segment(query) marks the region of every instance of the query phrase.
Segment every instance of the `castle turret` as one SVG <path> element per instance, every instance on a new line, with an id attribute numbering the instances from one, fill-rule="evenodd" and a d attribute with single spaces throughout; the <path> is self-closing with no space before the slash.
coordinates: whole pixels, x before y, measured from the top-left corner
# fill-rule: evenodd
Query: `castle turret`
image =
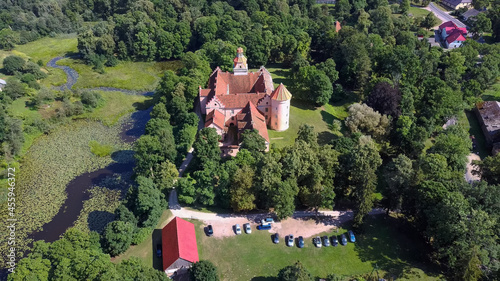
<path id="1" fill-rule="evenodd" d="M 291 94 L 282 83 L 271 93 L 271 113 L 272 111 L 270 125 L 271 129 L 278 131 L 283 131 L 288 129 L 289 125 L 290 105 L 290 101 L 292 96 Z"/>
<path id="2" fill-rule="evenodd" d="M 245 56 L 243 54 L 243 48 L 239 47 L 237 50 L 237 55 L 234 60 L 234 64 L 233 69 L 234 75 L 247 75 L 248 73 L 248 69 L 247 60 Z"/>

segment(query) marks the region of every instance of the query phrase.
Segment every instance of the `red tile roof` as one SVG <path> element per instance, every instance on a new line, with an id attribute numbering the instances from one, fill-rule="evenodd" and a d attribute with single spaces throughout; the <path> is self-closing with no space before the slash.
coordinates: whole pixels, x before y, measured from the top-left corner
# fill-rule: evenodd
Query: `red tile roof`
<path id="1" fill-rule="evenodd" d="M 246 106 L 239 112 L 234 116 L 236 120 L 229 119 L 225 125 L 229 127 L 231 122 L 237 122 L 238 132 L 239 136 L 245 130 L 252 129 L 256 129 L 263 138 L 269 143 L 269 138 L 267 130 L 266 121 L 263 113 L 258 110 L 252 102 L 248 102 Z"/>
<path id="2" fill-rule="evenodd" d="M 264 93 L 250 93 L 246 94 L 242 94 L 224 95 L 217 96 L 217 98 L 222 104 L 225 108 L 241 108 L 245 107 L 248 102 L 250 102 L 256 105 L 258 105 L 259 101 L 263 98 L 264 98 L 266 94 Z"/>
<path id="3" fill-rule="evenodd" d="M 269 83 L 270 78 L 270 74 L 266 71 L 250 72 L 245 75 L 234 75 L 233 73 L 221 71 L 218 67 L 212 74 L 209 80 L 208 89 L 214 89 L 216 95 L 238 94 L 243 93 L 249 93 L 259 91 L 264 92 L 264 89 L 269 95 L 273 89 L 272 83 Z"/>
<path id="4" fill-rule="evenodd" d="M 207 114 L 206 118 L 205 127 L 207 127 L 212 123 L 218 126 L 219 128 L 224 129 L 224 119 L 225 119 L 224 115 L 220 112 L 217 110 L 215 109 L 213 110 Z"/>
<path id="5" fill-rule="evenodd" d="M 450 35 L 446 37 L 446 40 L 449 44 L 455 41 L 466 41 L 466 39 L 462 34 L 460 30 L 456 29 L 457 30 L 453 30 Z"/>
<path id="6" fill-rule="evenodd" d="M 180 258 L 193 263 L 199 261 L 197 245 L 194 224 L 177 217 L 176 217 L 166 225 L 162 230 L 162 245 L 163 267 L 164 271 Z"/>
<path id="7" fill-rule="evenodd" d="M 338 32 L 340 31 L 341 27 L 340 23 L 341 22 L 337 21 L 335 23 L 335 31 Z"/>

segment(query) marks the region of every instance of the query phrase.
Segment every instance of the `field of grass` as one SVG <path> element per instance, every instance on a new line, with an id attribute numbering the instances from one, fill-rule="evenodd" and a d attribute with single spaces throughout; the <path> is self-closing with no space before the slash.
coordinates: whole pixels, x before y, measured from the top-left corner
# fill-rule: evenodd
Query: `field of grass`
<path id="1" fill-rule="evenodd" d="M 116 67 L 105 67 L 105 74 L 99 74 L 92 69 L 92 66 L 84 64 L 81 60 L 77 59 L 66 58 L 57 62 L 58 65 L 63 65 L 68 66 L 78 71 L 79 77 L 73 88 L 83 88 L 110 87 L 133 90 L 144 91 L 149 91 L 154 89 L 164 71 L 169 70 L 175 70 L 181 67 L 181 61 L 149 62 L 134 62 L 126 61 L 120 62 Z"/>
<path id="2" fill-rule="evenodd" d="M 144 104 L 148 104 L 151 100 L 151 97 L 146 97 L 142 95 L 128 95 L 124 93 L 120 92 L 116 92 L 98 91 L 101 95 L 105 102 L 103 106 L 98 108 L 91 112 L 85 113 L 74 118 L 80 119 L 82 118 L 99 121 L 108 126 L 115 124 L 119 119 L 121 117 L 128 113 L 132 112 L 138 109 L 144 109 Z"/>
<path id="3" fill-rule="evenodd" d="M 266 231 L 255 231 L 250 235 L 243 235 L 219 239 L 204 236 L 202 223 L 194 220 L 196 231 L 200 259 L 210 260 L 216 265 L 223 280 L 275 280 L 271 277 L 277 276 L 279 269 L 292 264 L 299 260 L 314 276 L 323 278 L 332 273 L 349 276 L 356 275 L 369 275 L 376 264 L 380 269 L 380 275 L 386 278 L 394 277 L 409 280 L 439 280 L 425 272 L 430 269 L 424 266 L 425 253 L 422 249 L 421 245 L 397 230 L 395 219 L 379 216 L 367 219 L 365 234 L 357 234 L 357 240 L 356 244 L 350 243 L 346 246 L 315 248 L 312 243 L 312 238 L 305 239 L 305 248 L 301 249 L 296 247 L 290 248 L 285 246 L 283 237 L 278 245 L 272 243 L 270 233 Z M 344 233 L 347 229 L 341 228 L 338 233 Z M 331 235 L 334 233 L 323 233 L 320 235 Z"/>
<path id="4" fill-rule="evenodd" d="M 491 87 L 483 93 L 482 98 L 485 101 L 500 101 L 500 80 Z"/>
<path id="5" fill-rule="evenodd" d="M 76 34 L 66 34 L 53 37 L 47 37 L 22 45 L 16 46 L 15 50 L 25 54 L 36 62 L 41 59 L 45 66 L 45 64 L 51 59 L 58 56 L 63 56 L 67 54 L 77 53 L 77 39 Z"/>
<path id="6" fill-rule="evenodd" d="M 162 215 L 160 219 L 158 224 L 153 232 L 153 234 L 144 241 L 138 245 L 132 246 L 124 253 L 114 258 L 112 258 L 112 262 L 117 263 L 121 261 L 126 260 L 132 257 L 137 257 L 143 261 L 147 266 L 162 270 L 162 264 L 161 259 L 158 259 L 154 253 L 155 253 L 156 244 L 161 241 L 161 229 L 172 219 L 172 214 L 170 210 L 165 210 Z"/>
<path id="7" fill-rule="evenodd" d="M 424 17 L 430 13 L 431 12 L 422 8 L 416 7 L 410 7 L 409 9 L 409 13 L 413 15 L 413 17 Z"/>

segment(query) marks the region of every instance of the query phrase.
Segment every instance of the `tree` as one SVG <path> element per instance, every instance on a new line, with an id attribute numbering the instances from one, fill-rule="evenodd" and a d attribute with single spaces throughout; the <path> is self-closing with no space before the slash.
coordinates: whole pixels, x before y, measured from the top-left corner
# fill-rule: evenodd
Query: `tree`
<path id="1" fill-rule="evenodd" d="M 50 260 L 40 257 L 34 258 L 25 258 L 19 261 L 19 262 L 16 266 L 14 274 L 8 274 L 8 281 L 36 280 L 49 280 L 49 272 L 51 269 L 51 264 Z"/>
<path id="2" fill-rule="evenodd" d="M 242 142 L 241 145 L 241 149 L 245 149 L 249 151 L 254 155 L 257 153 L 261 153 L 265 151 L 266 149 L 265 139 L 262 137 L 256 129 L 251 129 L 253 130 L 246 130 L 241 134 L 241 138 Z"/>
<path id="3" fill-rule="evenodd" d="M 189 270 L 191 280 L 196 281 L 219 281 L 218 272 L 217 274 L 217 269 L 214 264 L 207 260 L 201 260 L 201 261 L 194 263 L 192 266 Z"/>
<path id="4" fill-rule="evenodd" d="M 489 156 L 485 158 L 481 161 L 475 160 L 473 162 L 475 169 L 472 173 L 481 176 L 481 179 L 486 181 L 492 185 L 496 185 L 500 184 L 500 153 L 493 156 Z"/>
<path id="5" fill-rule="evenodd" d="M 317 65 L 317 69 L 324 72 L 327 76 L 332 84 L 336 82 L 338 79 L 339 72 L 336 70 L 336 64 L 334 60 L 330 58 L 329 57 L 326 61 L 321 63 Z"/>
<path id="6" fill-rule="evenodd" d="M 164 272 L 155 269 L 151 267 L 147 266 L 137 257 L 133 257 L 122 261 L 116 265 L 117 272 L 119 275 L 121 280 L 144 280 L 151 281 L 155 280 L 162 281 L 166 281 L 170 280 Z"/>
<path id="7" fill-rule="evenodd" d="M 176 183 L 176 189 L 178 197 L 179 202 L 190 205 L 194 203 L 196 198 L 196 192 L 195 185 L 196 181 L 193 179 L 188 175 L 178 179 Z"/>
<path id="8" fill-rule="evenodd" d="M 479 13 L 476 17 L 475 15 L 475 20 L 473 23 L 472 29 L 471 30 L 474 35 L 474 39 L 475 38 L 481 37 L 484 32 L 490 32 L 492 27 L 492 23 L 490 19 L 490 18 L 487 17 L 485 13 Z"/>
<path id="9" fill-rule="evenodd" d="M 387 136 L 389 128 L 389 120 L 386 115 L 382 115 L 374 111 L 369 105 L 356 103 L 348 107 L 349 115 L 345 121 L 346 126 L 349 128 L 352 133 L 359 132 L 372 135 L 375 139 L 379 140 L 383 140 Z"/>
<path id="10" fill-rule="evenodd" d="M 155 226 L 164 209 L 166 206 L 164 195 L 157 187 L 154 183 L 152 179 L 141 176 L 136 177 L 137 185 L 132 188 L 130 202 L 133 208 L 134 213 L 139 220 L 141 227 L 151 227 Z"/>
<path id="11" fill-rule="evenodd" d="M 399 90 L 386 82 L 382 82 L 375 85 L 365 102 L 370 107 L 381 114 L 385 115 L 389 115 L 396 119 L 401 113 L 399 106 L 401 99 L 401 94 Z"/>
<path id="12" fill-rule="evenodd" d="M 210 162 L 218 163 L 220 160 L 220 154 L 219 141 L 220 137 L 217 133 L 215 129 L 211 128 L 204 128 L 200 130 L 193 145 L 194 150 L 193 155 L 195 162 L 201 168 L 205 163 Z"/>
<path id="13" fill-rule="evenodd" d="M 433 27 L 437 25 L 439 21 L 437 17 L 431 12 L 427 14 L 422 21 L 420 26 L 427 29 L 428 30 Z"/>
<path id="14" fill-rule="evenodd" d="M 436 153 L 442 155 L 446 158 L 448 164 L 453 170 L 460 171 L 464 170 L 467 162 L 467 158 L 472 148 L 472 143 L 468 135 L 469 135 L 467 129 L 462 128 L 458 125 L 454 125 L 449 127 L 442 133 L 437 136 L 434 145 L 429 152 Z"/>
<path id="15" fill-rule="evenodd" d="M 6 74 L 13 75 L 17 72 L 18 72 L 22 71 L 25 64 L 26 63 L 24 59 L 18 56 L 12 55 L 6 57 L 3 61 L 3 67 Z"/>
<path id="16" fill-rule="evenodd" d="M 286 218 L 292 216 L 295 210 L 295 200 L 299 191 L 296 179 L 292 178 L 289 178 L 284 181 L 279 182 L 272 198 L 272 204 L 274 207 L 274 211 L 279 219 L 281 220 Z"/>
<path id="17" fill-rule="evenodd" d="M 335 6 L 334 9 L 334 16 L 340 21 L 347 20 L 350 14 L 351 9 L 351 5 L 348 0 L 340 0 L 338 1 L 337 1 Z"/>
<path id="18" fill-rule="evenodd" d="M 179 175 L 177 168 L 174 164 L 167 160 L 168 161 L 162 162 L 159 166 L 159 170 L 156 175 L 155 177 L 155 181 L 157 185 L 162 191 L 166 191 L 172 188 Z"/>
<path id="19" fill-rule="evenodd" d="M 413 165 L 411 160 L 403 154 L 399 154 L 396 158 L 392 159 L 386 169 L 386 180 L 388 188 L 386 197 L 389 201 L 389 207 L 393 210 L 401 209 L 403 204 L 403 199 L 407 189 L 411 186 L 414 175 Z"/>
<path id="20" fill-rule="evenodd" d="M 281 281 L 312 281 L 314 280 L 312 276 L 308 270 L 304 267 L 300 261 L 297 261 L 294 265 L 288 266 L 280 270 L 278 276 L 278 280 Z"/>
<path id="21" fill-rule="evenodd" d="M 333 92 L 333 88 L 332 83 L 326 74 L 321 71 L 316 71 L 311 77 L 309 89 L 310 89 L 310 97 L 309 99 L 319 106 L 324 105 L 329 102 Z"/>
<path id="22" fill-rule="evenodd" d="M 318 141 L 317 137 L 318 133 L 314 131 L 314 126 L 307 124 L 301 124 L 298 131 L 296 141 L 301 140 L 307 143 L 312 146 L 316 146 Z"/>
<path id="23" fill-rule="evenodd" d="M 28 92 L 25 86 L 26 85 L 22 83 L 18 80 L 14 78 L 9 78 L 6 85 L 3 89 L 3 92 L 13 100 L 14 100 L 20 97 L 27 95 Z"/>
<path id="24" fill-rule="evenodd" d="M 392 34 L 394 26 L 392 19 L 392 12 L 389 6 L 381 6 L 373 10 L 369 11 L 371 22 L 372 20 L 371 31 L 374 33 L 378 34 L 383 38 L 385 38 Z"/>
<path id="25" fill-rule="evenodd" d="M 364 217 L 370 212 L 373 206 L 373 194 L 375 190 L 377 179 L 376 171 L 382 163 L 381 159 L 375 144 L 369 136 L 362 136 L 359 140 L 358 144 L 354 150 L 350 154 L 351 165 L 350 167 L 351 185 L 354 191 L 353 192 L 355 203 L 355 208 L 354 225 L 359 228 L 362 225 Z"/>
<path id="26" fill-rule="evenodd" d="M 136 226 L 138 222 L 136 217 L 135 216 L 124 204 L 120 204 L 118 208 L 115 211 L 115 220 L 117 221 L 121 221 L 129 223 L 133 225 L 134 226 Z"/>
<path id="27" fill-rule="evenodd" d="M 115 256 L 120 254 L 127 250 L 130 245 L 132 241 L 132 235 L 134 231 L 134 226 L 128 222 L 118 221 L 113 221 L 106 226 L 103 237 L 105 245 L 106 250 L 110 255 Z"/>
<path id="28" fill-rule="evenodd" d="M 401 4 L 400 5 L 400 12 L 404 15 L 406 15 L 408 12 L 410 8 L 410 1 L 408 0 L 402 0 Z"/>
<path id="29" fill-rule="evenodd" d="M 232 188 L 230 192 L 231 194 L 231 206 L 234 211 L 238 212 L 251 210 L 255 208 L 255 196 L 252 191 L 254 172 L 249 166 L 244 165 L 244 166 L 238 169 L 234 175 L 233 178 Z"/>

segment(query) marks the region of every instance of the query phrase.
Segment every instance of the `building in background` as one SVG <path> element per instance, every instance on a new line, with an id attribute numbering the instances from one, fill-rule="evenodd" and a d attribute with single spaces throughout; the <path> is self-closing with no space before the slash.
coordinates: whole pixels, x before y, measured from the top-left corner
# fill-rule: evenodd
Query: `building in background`
<path id="1" fill-rule="evenodd" d="M 194 263 L 199 261 L 196 237 L 194 224 L 175 216 L 162 230 L 162 248 L 163 270 L 167 275 L 172 276 L 178 271 L 184 271 L 183 274 Z"/>

